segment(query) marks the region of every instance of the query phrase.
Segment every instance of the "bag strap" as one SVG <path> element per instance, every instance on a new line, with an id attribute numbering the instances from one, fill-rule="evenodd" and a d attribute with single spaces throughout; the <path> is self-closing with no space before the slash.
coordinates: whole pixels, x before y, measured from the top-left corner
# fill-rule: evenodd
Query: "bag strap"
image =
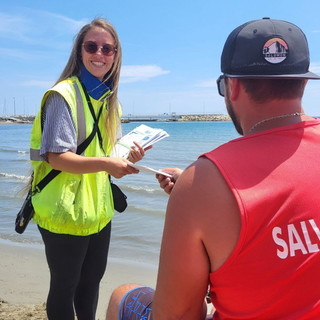
<path id="1" fill-rule="evenodd" d="M 53 179 L 59 174 L 62 172 L 60 170 L 52 169 L 35 187 L 35 192 L 39 192 Z M 91 133 L 86 139 L 85 141 L 84 141 L 77 147 L 76 154 L 80 154 L 83 153 L 93 139 L 96 133 L 97 132 L 95 127 L 94 127 Z"/>
<path id="2" fill-rule="evenodd" d="M 93 139 L 96 134 L 98 133 L 99 140 L 100 146 L 103 150 L 102 142 L 102 138 L 101 133 L 98 126 L 98 122 L 101 115 L 103 106 L 101 106 L 99 111 L 98 113 L 98 117 L 95 115 L 91 101 L 86 89 L 82 83 L 79 78 L 79 80 L 81 85 L 84 92 L 92 115 L 94 120 L 94 124 L 93 129 L 89 136 L 77 147 L 76 154 L 80 155 L 81 154 L 82 154 L 89 145 Z M 39 192 L 52 180 L 59 174 L 61 173 L 61 170 L 52 169 L 35 187 L 33 194 Z"/>
<path id="3" fill-rule="evenodd" d="M 93 118 L 94 122 L 94 126 L 96 126 L 96 128 L 98 136 L 100 148 L 104 151 L 103 145 L 103 141 L 100 129 L 99 130 L 98 124 L 101 114 L 102 114 L 103 104 L 101 106 L 98 113 L 98 116 L 96 117 L 92 103 L 87 91 L 84 85 L 80 79 L 79 77 L 79 81 L 81 85 L 86 98 L 87 104 L 88 102 L 89 109 Z"/>

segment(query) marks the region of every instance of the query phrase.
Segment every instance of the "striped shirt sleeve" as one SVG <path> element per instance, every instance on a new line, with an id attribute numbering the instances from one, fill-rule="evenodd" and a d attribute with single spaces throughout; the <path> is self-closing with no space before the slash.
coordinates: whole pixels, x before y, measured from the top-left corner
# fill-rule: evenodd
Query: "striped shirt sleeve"
<path id="1" fill-rule="evenodd" d="M 76 153 L 77 145 L 77 135 L 74 121 L 73 120 L 70 108 L 62 96 L 58 93 L 53 92 L 48 97 L 45 103 L 43 114 L 43 131 L 40 155 L 47 161 L 47 152 L 62 153 L 69 151 Z"/>

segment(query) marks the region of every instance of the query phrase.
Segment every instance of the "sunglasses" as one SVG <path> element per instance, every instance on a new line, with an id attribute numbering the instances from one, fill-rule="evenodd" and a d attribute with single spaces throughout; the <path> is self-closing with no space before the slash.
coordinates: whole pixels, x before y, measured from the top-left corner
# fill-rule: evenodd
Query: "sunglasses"
<path id="1" fill-rule="evenodd" d="M 217 85 L 219 96 L 220 94 L 223 98 L 225 95 L 225 77 L 226 76 L 222 75 L 217 79 Z"/>
<path id="2" fill-rule="evenodd" d="M 87 53 L 94 54 L 100 49 L 101 49 L 102 54 L 106 56 L 112 56 L 116 51 L 117 53 L 117 48 L 110 44 L 104 44 L 103 46 L 99 46 L 93 41 L 87 41 L 82 44 L 82 45 Z"/>

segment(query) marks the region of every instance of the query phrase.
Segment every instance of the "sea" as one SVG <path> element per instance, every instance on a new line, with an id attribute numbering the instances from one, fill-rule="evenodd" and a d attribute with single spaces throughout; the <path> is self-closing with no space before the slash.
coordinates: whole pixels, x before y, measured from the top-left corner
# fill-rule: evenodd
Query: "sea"
<path id="1" fill-rule="evenodd" d="M 141 263 L 157 267 L 163 226 L 166 208 L 169 197 L 160 187 L 154 173 L 142 172 L 126 176 L 120 179 L 112 179 L 123 191 L 127 196 L 128 206 L 125 212 L 121 213 L 116 212 L 112 222 L 112 233 L 109 256 L 113 258 L 135 263 Z M 0 124 L 0 243 L 8 243 L 23 246 L 42 248 L 43 244 L 41 237 L 35 224 L 31 221 L 23 234 L 16 233 L 14 229 L 15 219 L 25 197 L 24 190 L 31 173 L 31 166 L 29 160 L 29 141 L 32 124 Z M 155 122 L 131 122 L 122 124 L 123 135 L 143 123 L 153 128 L 160 128 L 166 131 L 170 136 L 154 144 L 152 149 L 148 151 L 139 164 L 156 169 L 171 167 L 185 168 L 198 158 L 200 154 L 211 150 L 228 141 L 239 137 L 231 122 Z"/>

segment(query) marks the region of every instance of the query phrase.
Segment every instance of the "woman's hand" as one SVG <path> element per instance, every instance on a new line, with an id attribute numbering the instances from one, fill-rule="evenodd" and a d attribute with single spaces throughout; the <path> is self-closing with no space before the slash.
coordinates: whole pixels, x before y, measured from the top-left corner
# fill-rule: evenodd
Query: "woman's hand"
<path id="1" fill-rule="evenodd" d="M 144 156 L 146 151 L 152 148 L 152 146 L 150 146 L 146 148 L 145 149 L 141 147 L 141 145 L 136 142 L 133 142 L 135 146 L 132 147 L 128 157 L 128 160 L 133 163 L 137 163 L 136 162 L 141 160 Z"/>
<path id="2" fill-rule="evenodd" d="M 108 157 L 107 160 L 107 167 L 105 171 L 106 171 L 111 175 L 116 178 L 121 178 L 126 175 L 129 174 L 135 174 L 140 172 L 136 169 L 129 165 L 129 161 L 123 158 L 116 158 Z"/>
<path id="3" fill-rule="evenodd" d="M 170 194 L 175 184 L 175 183 L 183 171 L 184 170 L 182 170 L 178 168 L 163 168 L 165 169 L 161 169 L 161 171 L 165 172 L 173 176 L 170 178 L 166 176 L 160 174 L 156 174 L 156 178 L 157 178 L 161 188 L 168 194 Z"/>

